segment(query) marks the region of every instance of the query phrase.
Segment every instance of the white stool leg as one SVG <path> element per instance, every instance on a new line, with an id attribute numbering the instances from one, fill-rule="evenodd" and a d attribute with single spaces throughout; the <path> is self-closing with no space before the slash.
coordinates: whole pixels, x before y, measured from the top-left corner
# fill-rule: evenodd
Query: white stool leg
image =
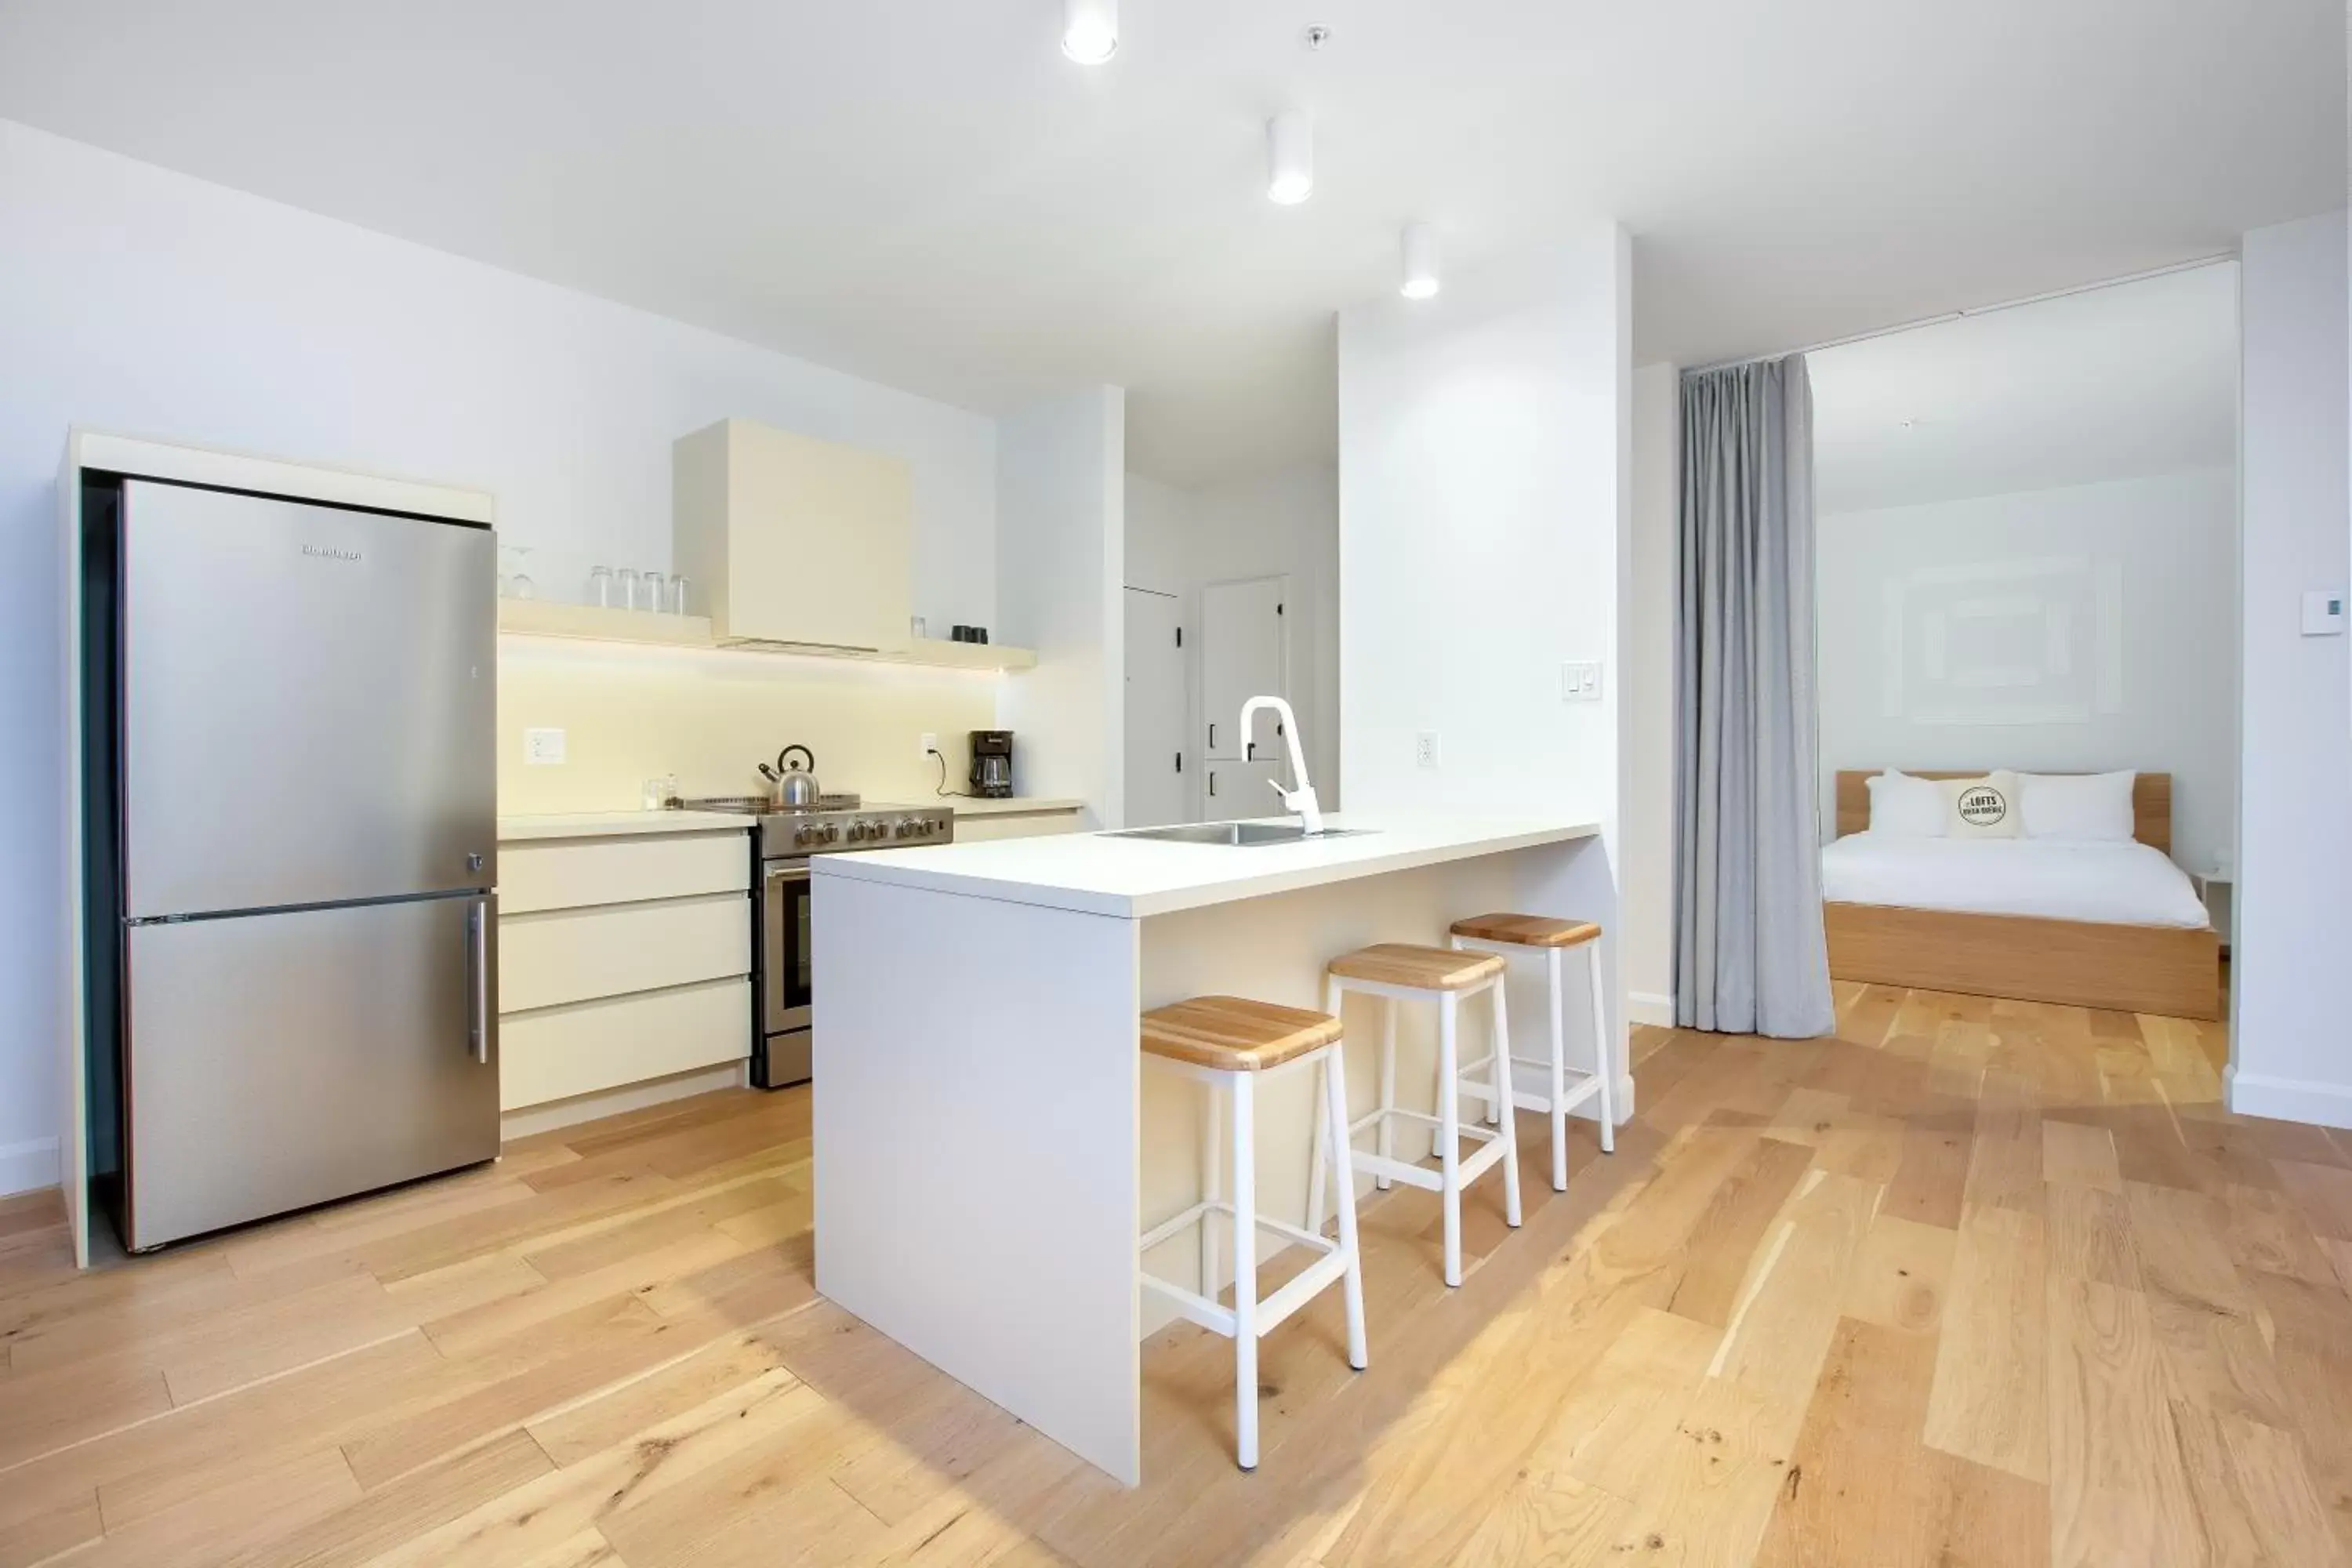
<path id="1" fill-rule="evenodd" d="M 1396 1044 L 1398 1003 L 1391 997 L 1382 999 L 1383 1026 L 1379 1071 L 1379 1105 L 1383 1114 L 1376 1126 L 1376 1152 L 1384 1160 L 1393 1159 L 1393 1118 L 1389 1113 L 1396 1109 Z M 1392 1184 L 1385 1174 L 1376 1175 L 1376 1188 L 1388 1190 Z"/>
<path id="2" fill-rule="evenodd" d="M 1361 1273 L 1349 1144 L 1344 1138 L 1332 1141 L 1332 1179 L 1337 1193 L 1338 1244 L 1347 1261 L 1342 1279 L 1348 1327 L 1349 1361 L 1353 1369 L 1363 1370 L 1368 1363 Z M 1336 1043 L 1325 1051 L 1323 1067 L 1325 1115 L 1332 1124 L 1346 1127 L 1345 1065 L 1342 1047 Z"/>
<path id="3" fill-rule="evenodd" d="M 1566 1089 L 1562 951 L 1555 947 L 1547 950 L 1550 1043 L 1549 1077 L 1552 1185 L 1556 1192 L 1567 1191 L 1567 1114 L 1563 1104 Z"/>
<path id="4" fill-rule="evenodd" d="M 1490 1125 L 1498 1123 L 1500 1116 L 1500 1103 L 1490 1098 L 1486 1107 L 1484 1120 Z M 1453 951 L 1465 951 L 1465 944 L 1462 937 L 1449 932 L 1448 944 Z M 1494 1074 L 1490 1066 L 1490 1089 L 1493 1085 Z"/>
<path id="5" fill-rule="evenodd" d="M 1490 1024 L 1493 1040 L 1491 1086 L 1494 1105 L 1504 1109 L 1499 1118 L 1499 1138 L 1505 1147 L 1502 1164 L 1505 1184 L 1507 1224 L 1515 1228 L 1523 1223 L 1516 1131 L 1517 1121 L 1513 1092 L 1507 999 L 1507 971 L 1495 979 L 1489 989 L 1491 1000 Z"/>
<path id="6" fill-rule="evenodd" d="M 1221 1088 L 1215 1081 L 1204 1079 L 1202 1083 L 1202 1093 L 1200 1162 L 1203 1201 L 1214 1202 L 1220 1194 L 1220 1171 L 1224 1156 L 1221 1134 Z M 1199 1294 L 1213 1302 L 1219 1295 L 1216 1244 L 1213 1226 L 1218 1215 L 1213 1211 L 1202 1213 L 1199 1224 Z"/>
<path id="7" fill-rule="evenodd" d="M 1303 1227 L 1311 1233 L 1320 1234 L 1324 1211 L 1327 1172 L 1327 1151 L 1334 1138 L 1344 1142 L 1348 1137 L 1344 1109 L 1344 1086 L 1341 1098 L 1342 1114 L 1334 1128 L 1328 1119 L 1327 1097 L 1318 1098 L 1307 1214 Z M 1334 1017 L 1341 1016 L 1342 993 L 1336 978 L 1327 977 L 1325 1012 Z"/>
<path id="8" fill-rule="evenodd" d="M 1458 1287 L 1462 1281 L 1460 1248 L 1461 1186 L 1458 1167 L 1460 1142 L 1457 1101 L 1458 1051 L 1457 1041 L 1458 995 L 1447 991 L 1440 999 L 1440 1040 L 1438 1128 L 1444 1240 L 1444 1278 L 1447 1287 Z"/>
<path id="9" fill-rule="evenodd" d="M 1599 1100 L 1601 1122 L 1600 1141 L 1602 1152 L 1613 1153 L 1615 1068 L 1612 1045 L 1607 1030 L 1602 993 L 1600 940 L 1596 939 L 1587 943 L 1596 1068 L 1601 1075 Z"/>
<path id="10" fill-rule="evenodd" d="M 1232 1112 L 1234 1301 L 1236 1393 L 1237 1462 L 1243 1469 L 1255 1469 L 1258 1460 L 1258 1352 L 1255 1224 L 1254 1076 L 1246 1071 L 1231 1074 Z"/>

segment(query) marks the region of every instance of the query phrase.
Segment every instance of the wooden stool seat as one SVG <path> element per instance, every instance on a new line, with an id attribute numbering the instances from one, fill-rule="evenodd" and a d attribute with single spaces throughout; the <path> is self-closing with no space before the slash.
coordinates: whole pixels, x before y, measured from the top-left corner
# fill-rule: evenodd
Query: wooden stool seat
<path id="1" fill-rule="evenodd" d="M 1142 1014 L 1141 1047 L 1150 1054 L 1221 1071 L 1259 1072 L 1283 1065 L 1340 1037 L 1341 1022 L 1328 1014 L 1224 995 L 1195 997 Z"/>
<path id="2" fill-rule="evenodd" d="M 1603 931 L 1598 923 L 1507 912 L 1494 912 L 1454 921 L 1450 929 L 1453 935 L 1532 948 L 1567 948 L 1595 941 Z"/>
<path id="3" fill-rule="evenodd" d="M 1454 993 L 1480 987 L 1502 973 L 1505 965 L 1501 958 L 1444 948 L 1402 943 L 1381 943 L 1357 950 L 1331 961 L 1327 968 L 1331 976 L 1415 990 Z"/>
<path id="4" fill-rule="evenodd" d="M 1598 923 L 1499 911 L 1452 922 L 1449 940 L 1452 947 L 1499 956 L 1513 952 L 1541 957 L 1545 964 L 1549 1019 L 1549 1049 L 1546 1058 L 1513 1058 L 1517 1067 L 1533 1069 L 1544 1089 L 1502 1092 L 1465 1082 L 1459 1092 L 1484 1101 L 1488 1121 L 1501 1120 L 1506 1106 L 1548 1113 L 1551 1123 L 1553 1188 L 1567 1191 L 1567 1112 L 1597 1098 L 1600 1144 L 1604 1152 L 1613 1152 L 1615 1055 L 1607 1031 Z M 1563 958 L 1568 949 L 1584 947 L 1595 1067 L 1589 1074 L 1568 1067 L 1563 1013 Z"/>

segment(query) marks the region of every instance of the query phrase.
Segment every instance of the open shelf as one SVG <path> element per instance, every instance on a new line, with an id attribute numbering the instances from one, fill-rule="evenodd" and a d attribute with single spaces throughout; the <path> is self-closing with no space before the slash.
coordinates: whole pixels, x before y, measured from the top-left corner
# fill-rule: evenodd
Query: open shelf
<path id="1" fill-rule="evenodd" d="M 938 668 L 982 670 L 1015 670 L 1032 668 L 1037 662 L 1034 650 L 992 644 L 970 644 L 933 638 L 916 639 L 906 652 L 867 652 L 814 645 L 773 644 L 721 645 L 715 640 L 710 620 L 702 616 L 667 615 L 537 600 L 499 599 L 499 629 L 502 634 L 615 644 L 667 647 L 719 651 L 755 658 L 791 657 L 835 658 Z"/>

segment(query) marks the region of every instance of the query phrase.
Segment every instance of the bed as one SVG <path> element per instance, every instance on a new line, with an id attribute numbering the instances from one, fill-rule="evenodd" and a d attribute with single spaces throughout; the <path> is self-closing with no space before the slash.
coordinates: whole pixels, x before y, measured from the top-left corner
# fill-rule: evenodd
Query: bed
<path id="1" fill-rule="evenodd" d="M 1869 772 L 1841 772 L 1835 777 L 1837 840 L 1822 851 L 1825 923 L 1832 975 L 1844 980 L 2205 1019 L 2221 1016 L 2219 939 L 2186 876 L 2170 861 L 2171 779 L 2167 773 L 2140 773 L 2133 784 L 2134 843 L 1895 838 L 1869 834 Z M 1915 777 L 1942 779 L 1977 777 L 1975 773 L 1914 773 Z"/>

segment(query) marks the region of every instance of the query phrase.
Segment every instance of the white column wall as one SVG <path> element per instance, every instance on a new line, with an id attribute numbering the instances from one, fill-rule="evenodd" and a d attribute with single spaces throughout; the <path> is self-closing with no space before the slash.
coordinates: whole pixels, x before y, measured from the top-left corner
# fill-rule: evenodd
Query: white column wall
<path id="1" fill-rule="evenodd" d="M 1536 910 L 1600 920 L 1609 931 L 1608 973 L 1617 974 L 1622 647 L 1619 613 L 1629 578 L 1631 429 L 1630 264 L 1627 237 L 1615 225 L 1593 225 L 1572 242 L 1536 256 L 1448 277 L 1444 293 L 1426 302 L 1390 299 L 1342 312 L 1339 330 L 1340 773 L 1351 810 L 1537 811 L 1601 821 L 1605 833 L 1521 892 Z M 1605 661 L 1603 700 L 1563 702 L 1560 664 L 1583 658 Z M 1438 734 L 1438 766 L 1416 766 L 1416 734 Z M 1624 1013 L 1614 983 L 1608 1002 L 1613 1034 L 1622 1039 Z"/>
<path id="2" fill-rule="evenodd" d="M 2233 1042 L 2228 1104 L 2239 1111 L 2352 1128 L 2352 1031 L 2347 1028 L 2346 954 L 2352 942 L 2352 637 L 2300 636 L 2300 597 L 2309 590 L 2344 591 L 2352 576 L 2352 353 L 2348 353 L 2347 215 L 2337 213 L 2251 232 L 2244 238 L 2242 267 L 2242 670 L 2237 910 L 2232 978 Z"/>
<path id="3" fill-rule="evenodd" d="M 991 631 L 996 640 L 1037 649 L 1037 668 L 1005 679 L 998 701 L 999 726 L 1014 731 L 1014 785 L 1016 795 L 1085 799 L 1089 827 L 1117 827 L 1123 819 L 1124 702 L 1125 409 L 1121 388 L 1096 387 L 1037 401 L 1003 416 L 999 426 L 997 484 L 999 626 Z"/>
<path id="4" fill-rule="evenodd" d="M 1621 834 L 1622 898 L 1620 963 L 1628 1018 L 1633 1022 L 1670 1026 L 1673 1020 L 1673 949 L 1674 633 L 1678 543 L 1679 432 L 1678 368 L 1670 363 L 1637 367 L 1633 375 L 1633 449 L 1630 584 L 1622 639 L 1625 698 L 1620 739 L 1624 757 Z"/>

